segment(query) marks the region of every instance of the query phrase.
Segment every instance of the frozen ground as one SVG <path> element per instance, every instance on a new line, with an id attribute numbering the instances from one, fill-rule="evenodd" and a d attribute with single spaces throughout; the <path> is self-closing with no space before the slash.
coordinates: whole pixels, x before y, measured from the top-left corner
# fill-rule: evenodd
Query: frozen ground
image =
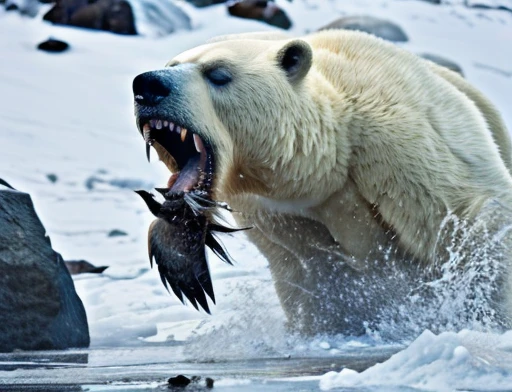
<path id="1" fill-rule="evenodd" d="M 211 257 L 211 267 L 217 300 L 212 316 L 196 312 L 191 306 L 186 307 L 164 290 L 156 271 L 150 270 L 146 250 L 146 231 L 152 218 L 140 198 L 131 190 L 162 185 L 168 175 L 160 163 L 146 163 L 143 143 L 133 121 L 131 81 L 138 73 L 163 66 L 171 57 L 218 34 L 269 29 L 265 24 L 227 17 L 223 5 L 203 10 L 186 9 L 193 13 L 195 29 L 159 39 L 117 36 L 105 33 L 52 26 L 39 21 L 0 11 L 0 169 L 0 176 L 17 188 L 30 193 L 56 249 L 67 259 L 85 259 L 97 265 L 110 265 L 109 269 L 101 276 L 78 276 L 75 281 L 78 292 L 84 302 L 90 323 L 93 349 L 134 346 L 151 347 L 155 344 L 175 345 L 188 341 L 180 358 L 192 360 L 305 357 L 334 358 L 349 351 L 365 356 L 365 349 L 405 347 L 397 356 L 360 374 L 347 371 L 326 374 L 318 385 L 324 389 L 336 387 L 381 388 L 404 385 L 420 389 L 439 390 L 464 389 L 497 390 L 512 389 L 512 338 L 510 334 L 472 331 L 434 335 L 419 330 L 415 337 L 397 335 L 392 343 L 374 332 L 359 338 L 337 336 L 303 340 L 285 334 L 284 321 L 265 261 L 241 233 L 225 241 L 238 264 L 232 268 Z M 295 23 L 292 33 L 301 34 L 315 29 L 342 15 L 367 14 L 387 18 L 400 24 L 411 40 L 404 47 L 415 52 L 428 52 L 448 57 L 461 65 L 467 78 L 489 96 L 501 111 L 508 126 L 512 130 L 512 44 L 512 12 L 466 8 L 458 3 L 436 6 L 420 1 L 372 1 L 366 0 L 312 1 L 296 0 L 291 3 L 280 1 Z M 50 36 L 65 40 L 71 44 L 73 50 L 61 55 L 49 55 L 35 50 L 35 45 Z M 108 237 L 113 228 L 127 232 L 126 236 Z M 56 182 L 49 181 L 48 174 L 56 175 Z"/>

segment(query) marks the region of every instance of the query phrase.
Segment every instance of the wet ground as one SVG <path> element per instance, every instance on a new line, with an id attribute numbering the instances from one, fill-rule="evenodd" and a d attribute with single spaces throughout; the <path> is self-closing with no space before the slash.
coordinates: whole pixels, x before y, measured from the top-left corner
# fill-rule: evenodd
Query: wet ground
<path id="1" fill-rule="evenodd" d="M 208 391 L 204 379 L 208 377 L 214 379 L 214 391 L 243 391 L 247 392 L 272 391 L 282 392 L 295 391 L 320 391 L 318 377 L 332 370 L 339 371 L 345 367 L 360 371 L 386 359 L 395 352 L 390 349 L 365 349 L 331 357 L 309 358 L 283 358 L 253 359 L 217 362 L 196 362 L 184 360 L 183 347 L 177 346 L 157 346 L 150 347 L 94 349 L 78 351 L 21 352 L 9 354 L 0 354 L 0 391 L 46 391 L 50 392 L 65 391 L 118 392 L 159 391 Z M 186 387 L 168 387 L 167 379 L 181 374 L 188 376 L 200 376 L 201 380 Z"/>

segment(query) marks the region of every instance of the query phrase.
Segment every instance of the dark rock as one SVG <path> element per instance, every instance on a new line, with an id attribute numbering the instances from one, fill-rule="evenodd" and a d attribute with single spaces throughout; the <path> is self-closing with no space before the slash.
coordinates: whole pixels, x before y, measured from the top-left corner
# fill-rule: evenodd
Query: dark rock
<path id="1" fill-rule="evenodd" d="M 262 21 L 268 24 L 284 29 L 288 29 L 292 26 L 292 22 L 284 11 L 272 2 L 268 1 L 252 0 L 243 0 L 233 4 L 228 7 L 228 11 L 230 15 L 242 18 L 252 19 Z"/>
<path id="2" fill-rule="evenodd" d="M 319 29 L 319 30 L 338 29 L 355 30 L 362 31 L 392 42 L 404 42 L 408 41 L 408 38 L 404 31 L 397 25 L 390 21 L 368 16 L 353 16 L 351 17 L 345 17 L 338 19 L 331 23 Z"/>
<path id="3" fill-rule="evenodd" d="M 509 0 L 494 1 L 482 0 L 465 0 L 464 5 L 471 8 L 484 9 L 492 9 L 504 11 L 512 12 L 512 5 Z"/>
<path id="4" fill-rule="evenodd" d="M 6 11 L 17 11 L 21 14 L 25 16 L 34 17 L 38 14 L 39 8 L 39 4 L 38 0 L 5 0 L 4 2 Z"/>
<path id="5" fill-rule="evenodd" d="M 136 35 L 137 33 L 135 26 L 134 14 L 133 13 L 132 8 L 129 2 L 124 0 L 113 2 L 113 4 L 107 9 L 105 17 L 106 29 L 107 30 L 117 34 Z"/>
<path id="6" fill-rule="evenodd" d="M 55 6 L 44 15 L 43 19 L 56 24 L 61 24 L 93 29 L 110 31 L 114 33 L 132 35 L 137 34 L 133 12 L 130 3 L 125 0 L 94 0 L 90 2 L 87 0 L 57 0 Z"/>
<path id="7" fill-rule="evenodd" d="M 72 260 L 70 261 L 65 261 L 65 264 L 68 270 L 71 275 L 76 275 L 84 273 L 102 273 L 109 267 L 107 266 L 96 267 L 90 263 L 84 260 Z"/>
<path id="8" fill-rule="evenodd" d="M 193 391 L 198 391 L 204 389 L 202 385 L 199 385 L 201 381 L 201 376 L 193 376 L 189 378 L 182 375 L 177 375 L 179 376 L 169 378 L 168 381 L 169 388 L 174 390 L 174 387 L 181 388 L 189 387 L 185 389 L 188 390 L 192 387 L 190 384 L 193 384 Z M 204 380 L 204 387 L 209 389 L 214 387 L 214 379 L 207 377 Z"/>
<path id="9" fill-rule="evenodd" d="M 69 49 L 69 44 L 63 41 L 57 40 L 51 38 L 39 44 L 37 47 L 40 50 L 52 53 L 60 53 L 65 51 Z M 56 182 L 57 178 L 55 175 L 47 175 L 47 178 L 52 182 Z M 55 178 L 55 181 L 54 181 L 50 178 Z M 50 176 L 54 176 L 55 177 L 50 177 Z"/>
<path id="10" fill-rule="evenodd" d="M 124 231 L 117 229 L 113 229 L 108 233 L 108 237 L 117 237 L 126 236 L 129 234 Z"/>
<path id="11" fill-rule="evenodd" d="M 89 190 L 94 190 L 97 184 L 107 184 L 114 187 L 124 189 L 128 189 L 130 190 L 138 188 L 152 188 L 154 184 L 147 183 L 143 181 L 138 179 L 126 178 L 116 178 L 106 179 L 95 175 L 93 175 L 86 179 L 84 186 Z"/>
<path id="12" fill-rule="evenodd" d="M 420 57 L 438 64 L 458 73 L 462 76 L 464 76 L 462 68 L 456 63 L 451 60 L 445 58 L 437 55 L 427 53 L 423 53 L 418 55 L 420 56 Z"/>
<path id="13" fill-rule="evenodd" d="M 227 0 L 186 0 L 187 2 L 192 4 L 197 7 L 204 7 L 212 5 L 219 4 L 227 2 Z"/>
<path id="14" fill-rule="evenodd" d="M 177 375 L 179 376 L 169 378 L 168 380 L 168 384 L 172 386 L 184 387 L 190 384 L 192 382 L 191 381 L 188 377 L 181 375 Z"/>
<path id="15" fill-rule="evenodd" d="M 58 176 L 56 174 L 50 173 L 46 175 L 47 178 L 50 182 L 55 183 L 58 181 Z"/>
<path id="16" fill-rule="evenodd" d="M 10 352 L 17 349 L 25 350 L 62 349 L 73 347 L 89 347 L 89 334 L 85 311 L 82 303 L 75 291 L 73 282 L 61 256 L 52 249 L 50 241 L 43 226 L 38 218 L 29 195 L 12 189 L 0 188 L 0 263 L 0 352 Z"/>

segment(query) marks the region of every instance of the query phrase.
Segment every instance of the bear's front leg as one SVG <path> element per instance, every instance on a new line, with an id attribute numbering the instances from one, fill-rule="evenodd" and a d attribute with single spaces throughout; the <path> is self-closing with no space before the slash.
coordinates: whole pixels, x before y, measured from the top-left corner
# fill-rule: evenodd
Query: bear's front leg
<path id="1" fill-rule="evenodd" d="M 368 325 L 374 325 L 378 322 L 380 311 L 391 297 L 388 290 L 382 286 L 384 270 L 357 269 L 356 264 L 345 253 L 339 244 L 335 242 L 326 227 L 308 218 L 282 214 L 271 214 L 259 212 L 246 221 L 255 227 L 246 233 L 267 259 L 279 299 L 288 319 L 291 330 L 310 335 L 321 333 L 342 333 L 350 335 L 358 335 L 363 334 Z M 406 287 L 402 286 L 392 289 L 397 290 Z"/>

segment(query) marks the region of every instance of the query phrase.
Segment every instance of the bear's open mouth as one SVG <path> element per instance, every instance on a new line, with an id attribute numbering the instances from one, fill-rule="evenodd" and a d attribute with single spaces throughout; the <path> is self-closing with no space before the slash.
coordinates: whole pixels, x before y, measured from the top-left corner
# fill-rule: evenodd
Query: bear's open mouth
<path id="1" fill-rule="evenodd" d="M 147 154 L 149 159 L 150 148 L 156 141 L 174 160 L 178 171 L 173 173 L 167 182 L 168 192 L 174 193 L 189 192 L 193 190 L 198 191 L 203 191 L 209 194 L 212 186 L 214 167 L 213 155 L 211 146 L 200 137 L 198 133 L 191 131 L 190 127 L 186 127 L 171 121 L 159 119 L 153 119 L 145 120 L 141 119 L 139 122 L 139 129 L 143 136 L 147 146 Z M 169 167 L 168 162 L 164 162 Z"/>

